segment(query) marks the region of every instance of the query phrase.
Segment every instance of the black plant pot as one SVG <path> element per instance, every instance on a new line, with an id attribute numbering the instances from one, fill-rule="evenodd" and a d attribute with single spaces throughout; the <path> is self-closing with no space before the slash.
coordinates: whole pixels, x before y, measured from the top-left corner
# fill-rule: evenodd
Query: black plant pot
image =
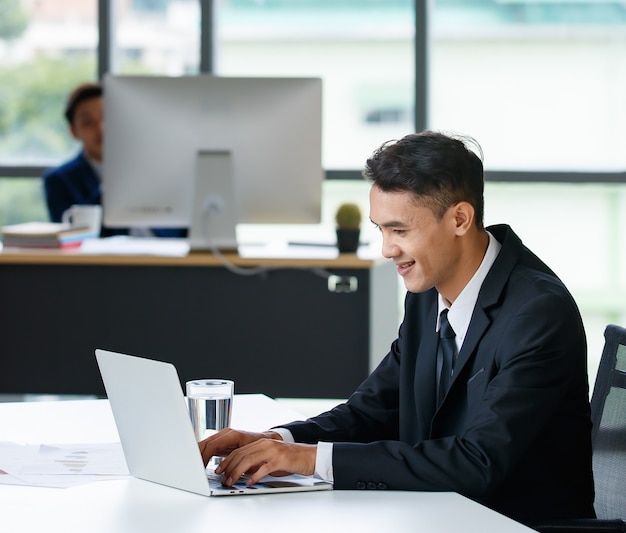
<path id="1" fill-rule="evenodd" d="M 340 253 L 354 253 L 358 250 L 360 235 L 360 229 L 336 229 L 337 239 L 337 247 Z"/>

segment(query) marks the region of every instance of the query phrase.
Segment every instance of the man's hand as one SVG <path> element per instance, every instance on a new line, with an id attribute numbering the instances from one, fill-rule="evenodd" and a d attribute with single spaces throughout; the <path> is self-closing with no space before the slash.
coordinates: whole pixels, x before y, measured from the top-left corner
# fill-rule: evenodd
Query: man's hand
<path id="1" fill-rule="evenodd" d="M 260 438 L 231 451 L 215 470 L 216 474 L 223 474 L 224 485 L 231 486 L 245 473 L 248 477 L 246 484 L 251 485 L 257 482 L 266 475 L 280 476 L 295 473 L 295 474 L 310 475 L 314 474 L 316 458 L 317 446 L 313 445 L 285 442 L 271 438 Z"/>
<path id="2" fill-rule="evenodd" d="M 282 440 L 279 434 L 274 432 L 258 433 L 234 430 L 227 428 L 204 440 L 199 442 L 200 449 L 205 466 L 213 456 L 226 456 L 235 450 L 241 447 L 254 442 L 260 439 L 275 439 Z"/>

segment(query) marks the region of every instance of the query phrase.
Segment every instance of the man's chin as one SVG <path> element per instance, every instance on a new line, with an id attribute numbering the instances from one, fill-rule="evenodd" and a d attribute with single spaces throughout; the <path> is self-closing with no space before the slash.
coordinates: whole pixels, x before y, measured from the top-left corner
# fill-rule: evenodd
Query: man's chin
<path id="1" fill-rule="evenodd" d="M 416 282 L 415 281 L 411 282 L 411 280 L 404 278 L 404 284 L 407 291 L 413 293 L 422 293 L 427 291 L 433 288 L 433 285 L 431 284 Z"/>

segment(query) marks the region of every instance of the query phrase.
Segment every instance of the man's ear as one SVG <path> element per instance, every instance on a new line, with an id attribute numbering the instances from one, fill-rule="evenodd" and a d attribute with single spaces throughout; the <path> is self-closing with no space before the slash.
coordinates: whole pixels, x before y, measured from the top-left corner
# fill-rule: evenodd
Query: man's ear
<path id="1" fill-rule="evenodd" d="M 73 138 L 77 140 L 81 140 L 78 135 L 77 131 L 74 125 L 69 126 L 69 130 Z"/>
<path id="2" fill-rule="evenodd" d="M 474 220 L 475 212 L 473 206 L 468 202 L 462 201 L 452 206 L 457 236 L 464 235 L 474 224 Z"/>

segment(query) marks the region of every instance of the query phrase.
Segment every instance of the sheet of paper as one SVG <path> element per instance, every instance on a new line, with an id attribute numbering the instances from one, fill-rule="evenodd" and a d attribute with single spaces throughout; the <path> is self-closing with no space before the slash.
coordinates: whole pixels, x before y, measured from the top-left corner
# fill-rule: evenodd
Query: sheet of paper
<path id="1" fill-rule="evenodd" d="M 0 484 L 12 484 L 61 488 L 70 487 L 89 482 L 124 478 L 129 476 L 121 445 L 117 443 L 91 444 L 65 444 L 57 445 L 21 444 L 10 442 L 0 442 Z"/>
<path id="2" fill-rule="evenodd" d="M 304 244 L 290 245 L 286 242 L 282 241 L 276 241 L 271 243 L 239 245 L 238 249 L 239 255 L 244 258 L 261 259 L 289 258 L 290 259 L 334 259 L 338 257 L 338 252 L 337 247 L 311 244 Z"/>
<path id="3" fill-rule="evenodd" d="M 187 239 L 169 238 L 135 237 L 128 236 L 115 236 L 99 239 L 91 239 L 84 241 L 81 245 L 80 250 L 80 254 L 141 255 L 166 256 L 182 257 L 189 253 L 189 245 Z"/>

